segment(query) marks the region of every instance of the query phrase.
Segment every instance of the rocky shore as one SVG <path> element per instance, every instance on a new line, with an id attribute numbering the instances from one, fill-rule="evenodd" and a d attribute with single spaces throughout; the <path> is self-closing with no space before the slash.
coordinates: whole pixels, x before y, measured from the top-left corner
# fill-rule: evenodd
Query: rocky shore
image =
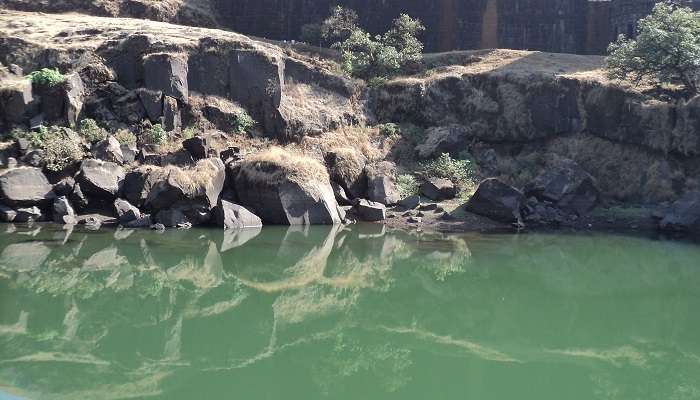
<path id="1" fill-rule="evenodd" d="M 42 14 L 0 10 L 0 132 L 7 132 L 0 148 L 0 220 L 6 222 L 53 221 L 60 224 L 119 225 L 130 228 L 166 229 L 208 225 L 234 229 L 274 225 L 346 224 L 364 220 L 408 229 L 471 230 L 631 227 L 689 233 L 700 231 L 700 195 L 697 174 L 700 169 L 700 98 L 666 97 L 606 81 L 600 73 L 601 59 L 593 57 L 496 50 L 430 56 L 423 71 L 372 86 L 339 74 L 331 59 L 258 41 L 235 33 L 124 18 L 103 18 L 72 14 Z M 415 172 L 422 163 L 447 155 L 458 159 L 467 154 L 471 163 L 473 188 L 457 180 Z M 26 76 L 43 68 L 58 68 L 63 79 L 52 86 L 33 81 Z M 417 177 L 414 189 L 407 193 L 401 179 L 411 173 Z M 619 210 L 641 210 L 633 215 Z"/>

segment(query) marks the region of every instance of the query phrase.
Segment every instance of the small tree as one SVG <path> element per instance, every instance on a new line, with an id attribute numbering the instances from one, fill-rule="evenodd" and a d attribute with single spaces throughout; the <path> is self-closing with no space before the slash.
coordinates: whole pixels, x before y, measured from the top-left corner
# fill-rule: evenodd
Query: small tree
<path id="1" fill-rule="evenodd" d="M 659 3 L 654 8 L 652 14 L 640 20 L 636 39 L 627 38 L 622 35 L 608 47 L 609 56 L 605 59 L 608 76 L 613 79 L 631 79 L 636 85 L 646 78 L 658 84 L 667 83 L 681 83 L 693 94 L 697 94 L 700 88 L 700 12 L 694 12 L 690 9 L 678 7 L 668 3 Z"/>
<path id="2" fill-rule="evenodd" d="M 336 6 L 331 11 L 331 15 L 325 20 L 321 26 L 321 37 L 329 43 L 334 43 L 347 40 L 356 29 L 358 29 L 358 15 L 354 10 L 342 7 L 343 6 Z"/>

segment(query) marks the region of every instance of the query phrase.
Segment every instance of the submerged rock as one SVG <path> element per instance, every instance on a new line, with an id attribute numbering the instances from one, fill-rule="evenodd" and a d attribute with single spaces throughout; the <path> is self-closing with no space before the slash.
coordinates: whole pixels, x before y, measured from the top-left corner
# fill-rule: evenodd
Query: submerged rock
<path id="1" fill-rule="evenodd" d="M 500 222 L 509 223 L 513 223 L 521 221 L 521 216 L 520 212 L 524 199 L 522 192 L 506 184 L 495 178 L 490 178 L 481 182 L 475 193 L 466 205 L 466 210 L 476 214 L 484 216 Z"/>

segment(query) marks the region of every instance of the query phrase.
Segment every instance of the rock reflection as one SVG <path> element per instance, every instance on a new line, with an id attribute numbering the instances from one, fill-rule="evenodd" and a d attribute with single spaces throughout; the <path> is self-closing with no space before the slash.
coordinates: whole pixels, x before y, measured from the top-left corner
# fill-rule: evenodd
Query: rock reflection
<path id="1" fill-rule="evenodd" d="M 492 365 L 553 365 L 557 368 L 587 368 L 601 393 L 635 393 L 634 384 L 623 379 L 628 370 L 652 382 L 663 366 L 677 365 L 685 371 L 700 371 L 700 349 L 694 335 L 697 322 L 678 317 L 697 305 L 700 275 L 694 263 L 700 252 L 680 245 L 614 237 L 577 237 L 573 247 L 571 237 L 438 235 L 386 231 L 382 226 L 298 228 L 269 228 L 235 232 L 197 230 L 160 233 L 127 230 L 90 232 L 37 225 L 30 227 L 16 225 L 12 234 L 0 234 L 0 387 L 9 387 L 30 397 L 81 398 L 173 396 L 173 383 L 181 377 L 207 388 L 219 374 L 238 372 L 250 387 L 267 388 L 269 359 L 279 366 L 281 386 L 286 368 L 296 369 L 302 359 L 308 383 L 305 399 L 320 393 L 332 398 L 361 382 L 386 392 L 400 392 L 426 372 L 433 357 L 457 358 Z M 674 382 L 697 392 L 699 384 L 679 379 Z M 619 252 L 619 248 L 633 248 L 642 258 Z M 673 347 L 665 342 L 669 331 L 673 332 Z M 258 392 L 249 397 L 262 397 L 273 392 Z"/>

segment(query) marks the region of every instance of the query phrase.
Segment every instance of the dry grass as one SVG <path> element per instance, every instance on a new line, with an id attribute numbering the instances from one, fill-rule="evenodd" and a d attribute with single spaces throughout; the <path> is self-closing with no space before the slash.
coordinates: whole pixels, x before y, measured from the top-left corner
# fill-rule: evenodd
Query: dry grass
<path id="1" fill-rule="evenodd" d="M 343 182 L 353 182 L 361 175 L 367 162 L 366 158 L 355 149 L 347 147 L 333 149 L 335 156 L 335 162 L 332 169 L 333 176 L 338 178 Z"/>
<path id="2" fill-rule="evenodd" d="M 164 167 L 156 166 L 142 166 L 137 168 L 136 171 L 148 176 L 150 182 L 168 181 L 184 189 L 186 193 L 195 194 L 203 194 L 202 191 L 220 171 L 215 162 L 211 159 L 206 159 L 199 161 L 194 167 L 181 167 L 169 165 Z"/>
<path id="3" fill-rule="evenodd" d="M 293 181 L 308 190 L 315 192 L 320 183 L 329 181 L 329 175 L 324 165 L 317 160 L 295 151 L 278 147 L 272 147 L 267 150 L 249 156 L 241 164 L 240 173 L 245 174 L 249 181 L 262 183 L 271 186 L 279 185 L 287 181 Z"/>

